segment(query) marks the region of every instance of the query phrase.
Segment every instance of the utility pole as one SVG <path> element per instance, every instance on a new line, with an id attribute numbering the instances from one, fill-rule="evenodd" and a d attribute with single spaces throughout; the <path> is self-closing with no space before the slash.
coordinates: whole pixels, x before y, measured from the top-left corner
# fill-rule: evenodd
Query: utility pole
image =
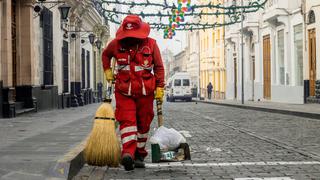
<path id="1" fill-rule="evenodd" d="M 201 99 L 201 89 L 200 84 L 201 86 L 200 80 L 201 82 L 201 75 L 200 77 L 201 73 L 200 65 L 201 57 L 200 53 L 201 55 L 200 49 L 201 51 L 200 44 L 201 46 L 200 41 L 197 41 L 199 42 L 198 51 L 199 55 L 198 53 L 199 57 L 198 64 L 198 97 L 200 101 Z M 198 38 L 200 40 L 200 31 L 197 32 Z"/>
<path id="2" fill-rule="evenodd" d="M 243 105 L 244 103 L 244 49 L 243 45 L 244 41 L 243 26 L 244 17 L 243 8 L 241 10 L 241 19 L 242 17 L 241 24 L 241 80 L 242 78 L 241 82 L 242 84 L 241 90 L 242 88 L 241 92 L 242 90 L 241 97 L 241 101 Z M 241 0 L 241 7 L 243 7 L 244 3 L 243 5 L 243 0 Z"/>

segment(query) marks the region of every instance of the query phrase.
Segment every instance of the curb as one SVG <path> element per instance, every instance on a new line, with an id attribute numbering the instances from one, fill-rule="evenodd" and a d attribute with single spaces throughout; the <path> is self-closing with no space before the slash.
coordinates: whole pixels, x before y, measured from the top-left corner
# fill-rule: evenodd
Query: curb
<path id="1" fill-rule="evenodd" d="M 83 156 L 83 150 L 85 147 L 87 141 L 87 137 L 86 139 L 79 144 L 79 145 L 72 149 L 60 159 L 56 162 L 56 163 L 49 171 L 49 176 L 55 178 L 61 178 L 65 179 L 70 180 L 75 176 L 77 175 L 80 170 L 81 170 L 85 163 L 85 160 Z"/>
<path id="2" fill-rule="evenodd" d="M 249 109 L 259 111 L 275 113 L 287 115 L 291 115 L 295 116 L 308 118 L 320 120 L 320 114 L 316 113 L 303 112 L 295 111 L 280 109 L 270 108 L 262 107 L 258 107 L 246 105 L 234 104 L 211 102 L 208 101 L 194 100 L 196 102 L 208 104 L 211 104 L 223 106 L 234 107 L 242 109 Z"/>

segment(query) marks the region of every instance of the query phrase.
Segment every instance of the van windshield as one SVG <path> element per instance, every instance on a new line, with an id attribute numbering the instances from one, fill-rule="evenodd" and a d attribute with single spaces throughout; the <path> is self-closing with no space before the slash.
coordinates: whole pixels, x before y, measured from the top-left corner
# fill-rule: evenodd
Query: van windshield
<path id="1" fill-rule="evenodd" d="M 174 86 L 181 86 L 181 80 L 179 79 L 175 79 L 174 82 Z"/>
<path id="2" fill-rule="evenodd" d="M 183 79 L 183 86 L 190 86 L 190 80 L 188 79 Z"/>

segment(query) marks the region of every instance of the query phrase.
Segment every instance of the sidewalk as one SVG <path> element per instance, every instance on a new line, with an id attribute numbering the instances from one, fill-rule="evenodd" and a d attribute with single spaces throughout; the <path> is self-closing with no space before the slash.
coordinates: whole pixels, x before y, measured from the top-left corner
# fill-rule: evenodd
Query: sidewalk
<path id="1" fill-rule="evenodd" d="M 256 110 L 275 113 L 286 114 L 315 119 L 320 119 L 320 104 L 289 104 L 272 102 L 262 101 L 256 102 L 258 101 L 245 101 L 244 104 L 241 104 L 241 101 L 231 100 L 201 100 L 201 101 L 197 99 L 194 101 L 198 102 L 212 104 L 239 108 Z"/>
<path id="2" fill-rule="evenodd" d="M 77 157 L 82 150 L 79 145 L 86 137 L 91 127 L 93 119 L 94 113 L 100 104 L 93 104 L 82 107 L 34 113 L 12 119 L 0 119 L 0 180 L 51 180 L 64 179 L 71 172 L 70 165 L 75 163 L 81 165 L 79 162 L 73 162 L 76 160 L 78 161 Z"/>

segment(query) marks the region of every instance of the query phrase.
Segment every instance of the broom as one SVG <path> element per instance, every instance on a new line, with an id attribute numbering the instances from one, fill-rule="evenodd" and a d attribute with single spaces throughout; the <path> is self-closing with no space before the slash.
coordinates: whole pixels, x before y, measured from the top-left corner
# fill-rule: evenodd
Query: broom
<path id="1" fill-rule="evenodd" d="M 108 88 L 108 92 L 105 99 L 103 104 L 100 106 L 96 112 L 93 127 L 88 140 L 86 146 L 84 150 L 84 157 L 87 164 L 95 166 L 101 166 L 118 167 L 120 163 L 120 158 L 121 154 L 119 141 L 116 132 L 114 111 L 112 105 L 111 106 L 112 99 L 111 97 L 113 89 L 113 82 Z M 115 61 L 112 66 L 114 70 Z"/>

